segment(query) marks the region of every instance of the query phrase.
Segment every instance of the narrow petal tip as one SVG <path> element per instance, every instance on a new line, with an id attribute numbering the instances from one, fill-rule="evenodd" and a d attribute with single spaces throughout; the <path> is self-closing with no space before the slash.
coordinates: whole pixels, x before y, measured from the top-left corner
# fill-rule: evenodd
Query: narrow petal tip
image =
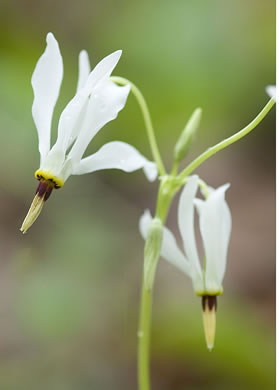
<path id="1" fill-rule="evenodd" d="M 89 56 L 87 51 L 83 49 L 83 51 L 82 49 L 79 53 L 79 61 L 88 61 L 89 63 Z"/>
<path id="2" fill-rule="evenodd" d="M 49 32 L 48 34 L 47 32 L 46 41 L 48 43 L 52 40 L 56 41 L 56 40 L 52 32 Z"/>
<path id="3" fill-rule="evenodd" d="M 276 86 L 274 85 L 267 85 L 265 89 L 267 94 L 269 97 L 274 99 L 275 101 L 276 99 Z"/>
<path id="4" fill-rule="evenodd" d="M 108 56 L 109 57 L 114 57 L 115 59 L 116 65 L 120 59 L 120 58 L 122 54 L 122 50 L 117 50 L 115 51 Z"/>
<path id="5" fill-rule="evenodd" d="M 158 170 L 156 164 L 152 162 L 148 161 L 147 161 L 145 165 L 143 167 L 144 172 L 147 179 L 151 182 L 155 181 L 158 175 Z"/>

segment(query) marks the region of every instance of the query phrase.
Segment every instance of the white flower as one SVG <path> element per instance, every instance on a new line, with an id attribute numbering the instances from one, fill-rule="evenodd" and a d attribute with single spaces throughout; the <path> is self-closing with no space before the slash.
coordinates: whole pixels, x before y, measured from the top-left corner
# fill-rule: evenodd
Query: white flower
<path id="1" fill-rule="evenodd" d="M 108 79 L 123 53 L 119 50 L 106 57 L 90 72 L 90 66 L 87 52 L 81 51 L 79 58 L 79 74 L 77 90 L 76 94 L 63 111 L 59 120 L 57 141 L 50 149 L 51 124 L 53 111 L 58 97 L 63 75 L 63 64 L 58 44 L 51 32 L 47 36 L 47 47 L 37 64 L 32 77 L 32 85 L 34 92 L 34 100 L 32 108 L 33 117 L 37 128 L 39 140 L 39 149 L 41 157 L 40 168 L 36 173 L 37 178 L 43 177 L 47 179 L 52 178 L 59 188 L 72 175 L 78 175 L 104 169 L 115 168 L 130 172 L 140 168 L 144 168 L 148 178 L 153 181 L 157 174 L 155 164 L 148 161 L 129 145 L 122 142 L 112 142 L 107 144 L 96 153 L 84 159 L 82 157 L 88 145 L 93 138 L 104 125 L 117 117 L 118 112 L 124 107 L 130 90 L 129 86 L 119 87 Z"/>
<path id="2" fill-rule="evenodd" d="M 270 98 L 273 98 L 276 102 L 276 86 L 274 85 L 269 85 L 265 87 L 266 91 L 266 92 Z"/>
<path id="3" fill-rule="evenodd" d="M 161 251 L 161 256 L 181 270 L 192 279 L 194 289 L 197 295 L 220 295 L 223 291 L 222 283 L 226 267 L 227 252 L 231 230 L 231 216 L 229 208 L 225 200 L 225 192 L 228 188 L 229 184 L 224 185 L 215 190 L 210 188 L 210 193 L 207 200 L 195 199 L 198 187 L 198 176 L 192 176 L 184 187 L 179 201 L 178 212 L 178 223 L 183 242 L 185 255 L 177 244 L 174 236 L 168 228 L 164 227 L 163 240 Z M 200 262 L 196 244 L 194 224 L 194 210 L 195 206 L 199 214 L 199 224 L 205 253 L 203 270 Z M 140 231 L 143 237 L 146 238 L 148 228 L 152 218 L 149 211 L 145 211 L 140 220 Z"/>
<path id="4" fill-rule="evenodd" d="M 192 279 L 194 289 L 197 295 L 202 296 L 203 313 L 203 317 L 206 340 L 208 348 L 211 350 L 214 344 L 216 320 L 215 316 L 217 305 L 216 295 L 222 294 L 223 290 L 222 284 L 226 267 L 226 261 L 230 235 L 231 231 L 231 216 L 229 208 L 225 200 L 225 193 L 229 186 L 229 184 L 224 185 L 216 189 L 210 188 L 209 195 L 207 200 L 195 199 L 198 187 L 198 176 L 192 176 L 184 187 L 179 201 L 178 212 L 178 223 L 180 232 L 182 237 L 185 255 L 178 246 L 175 238 L 171 231 L 165 227 L 163 229 L 163 237 L 161 251 L 161 256 L 178 268 Z M 199 216 L 199 222 L 205 255 L 203 267 L 200 262 L 196 244 L 194 224 L 194 210 L 196 206 Z M 139 226 L 142 236 L 146 239 L 148 231 L 152 218 L 148 209 L 143 215 L 140 220 Z"/>
<path id="5" fill-rule="evenodd" d="M 35 172 L 35 176 L 40 182 L 37 192 L 37 201 L 46 200 L 49 196 L 53 188 L 61 188 L 70 175 L 79 175 L 105 169 L 120 169 L 126 172 L 130 172 L 143 168 L 148 180 L 153 181 L 157 176 L 157 170 L 156 165 L 145 158 L 132 146 L 123 142 L 116 141 L 105 144 L 100 150 L 86 158 L 82 158 L 91 140 L 105 124 L 117 117 L 118 113 L 125 105 L 130 90 L 129 86 L 120 87 L 108 79 L 123 53 L 119 50 L 105 57 L 94 69 L 91 73 L 87 51 L 81 51 L 79 58 L 79 74 L 76 94 L 64 109 L 59 119 L 57 140 L 54 146 L 50 148 L 52 115 L 58 97 L 63 76 L 63 63 L 58 44 L 53 34 L 49 33 L 46 38 L 47 44 L 46 50 L 40 58 L 35 68 L 31 81 L 34 93 L 34 100 L 32 108 L 33 118 L 38 132 L 40 159 L 40 168 Z M 24 224 L 21 229 L 25 232 L 32 225 Z M 41 209 L 41 202 L 35 202 L 36 210 Z M 33 215 L 35 210 L 31 210 Z"/>

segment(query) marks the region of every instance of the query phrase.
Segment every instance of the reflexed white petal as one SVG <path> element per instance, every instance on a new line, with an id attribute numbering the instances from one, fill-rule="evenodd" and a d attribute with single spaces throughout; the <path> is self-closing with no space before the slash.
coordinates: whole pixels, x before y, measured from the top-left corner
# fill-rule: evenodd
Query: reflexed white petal
<path id="1" fill-rule="evenodd" d="M 56 143 L 53 148 L 61 150 L 65 155 L 67 150 L 74 141 L 81 130 L 81 126 L 85 116 L 87 107 L 89 102 L 89 95 L 81 94 L 82 88 L 72 99 L 67 105 L 63 111 L 60 117 L 58 127 L 58 135 Z"/>
<path id="2" fill-rule="evenodd" d="M 94 99 L 92 96 L 97 96 L 97 91 L 101 88 L 102 82 L 105 84 L 106 78 L 108 78 L 119 60 L 122 52 L 119 50 L 106 57 L 97 65 L 86 79 L 85 84 L 79 88 L 76 94 L 64 109 L 60 117 L 58 128 L 58 136 L 55 148 L 61 150 L 65 153 L 72 143 L 74 142 L 81 132 L 83 122 L 86 121 L 86 113 L 90 95 L 91 95 L 91 104 Z M 83 69 L 82 73 L 85 78 L 86 67 L 90 67 L 89 62 L 86 66 L 87 59 L 85 54 L 80 54 Z M 94 116 L 91 115 L 90 122 L 86 122 L 87 127 L 89 126 L 93 133 L 91 140 L 94 135 L 94 125 L 95 123 Z M 101 103 L 103 107 L 106 103 L 103 101 Z M 102 97 L 103 93 L 98 94 Z M 96 132 L 101 128 L 95 130 Z M 90 105 L 90 110 L 92 109 Z"/>
<path id="3" fill-rule="evenodd" d="M 195 205 L 198 212 L 199 216 L 201 215 L 203 204 L 204 206 L 205 201 L 197 198 L 195 199 L 194 200 L 194 205 Z"/>
<path id="4" fill-rule="evenodd" d="M 225 200 L 225 192 L 228 188 L 229 184 L 220 187 L 211 193 L 207 200 L 197 203 L 200 215 L 200 228 L 204 246 L 206 259 L 206 263 L 205 282 L 207 291 L 213 292 L 215 291 L 222 290 L 222 283 L 226 267 L 226 261 L 231 229 L 231 216 L 229 208 Z"/>
<path id="5" fill-rule="evenodd" d="M 192 277 L 192 271 L 189 263 L 177 245 L 174 235 L 170 231 L 170 230 L 165 227 L 163 229 L 163 239 L 161 251 L 161 256 L 166 260 L 175 266 L 183 272 L 190 277 Z M 152 219 L 150 212 L 147 209 L 141 217 L 139 222 L 139 226 L 140 232 L 144 239 L 146 240 L 148 229 Z"/>
<path id="6" fill-rule="evenodd" d="M 157 167 L 155 163 L 147 160 L 144 166 L 143 165 L 143 170 L 147 179 L 151 182 L 152 182 L 156 179 L 158 175 L 158 171 Z"/>
<path id="7" fill-rule="evenodd" d="M 189 261 L 192 265 L 197 275 L 201 276 L 202 274 L 196 243 L 195 235 L 194 222 L 194 206 L 193 202 L 198 188 L 198 176 L 195 175 L 191 177 L 185 186 L 181 194 L 178 207 L 178 223 L 181 234 L 183 241 L 184 249 L 187 257 Z"/>
<path id="8" fill-rule="evenodd" d="M 141 168 L 143 168 L 149 181 L 155 180 L 157 176 L 157 169 L 155 164 L 149 161 L 144 157 L 132 146 L 124 142 L 114 141 L 115 142 L 110 142 L 102 146 L 101 149 L 94 154 L 81 160 L 79 164 L 74 169 L 73 173 L 78 175 L 96 171 L 106 169 L 119 169 L 128 172 L 132 172 Z"/>
<path id="9" fill-rule="evenodd" d="M 275 101 L 276 99 L 276 86 L 274 85 L 268 85 L 266 88 L 266 92 L 270 98 L 274 98 Z"/>
<path id="10" fill-rule="evenodd" d="M 34 100 L 32 108 L 32 114 L 38 132 L 39 142 L 39 149 L 41 156 L 45 156 L 50 148 L 50 140 L 51 122 L 54 108 L 58 97 L 63 75 L 63 63 L 58 44 L 52 33 L 49 33 L 46 38 L 47 46 L 45 51 L 37 63 L 31 81 L 34 93 Z"/>
<path id="11" fill-rule="evenodd" d="M 68 158 L 72 160 L 73 167 L 78 165 L 89 143 L 99 130 L 108 122 L 116 118 L 119 111 L 124 107 L 130 90 L 129 86 L 121 87 L 118 86 L 112 82 L 108 81 L 104 81 L 103 83 L 99 84 L 90 97 L 89 101 L 83 120 L 81 130 L 69 154 Z"/>
<path id="12" fill-rule="evenodd" d="M 121 56 L 122 52 L 122 50 L 118 50 L 109 55 L 100 61 L 93 70 L 90 75 L 86 84 L 86 88 L 90 90 L 96 86 L 99 82 L 103 82 L 105 80 L 109 78 L 112 72 L 116 66 Z"/>
<path id="13" fill-rule="evenodd" d="M 77 88 L 77 92 L 83 87 L 84 87 L 90 73 L 90 63 L 87 51 L 84 50 L 80 52 L 79 57 L 79 74 Z"/>

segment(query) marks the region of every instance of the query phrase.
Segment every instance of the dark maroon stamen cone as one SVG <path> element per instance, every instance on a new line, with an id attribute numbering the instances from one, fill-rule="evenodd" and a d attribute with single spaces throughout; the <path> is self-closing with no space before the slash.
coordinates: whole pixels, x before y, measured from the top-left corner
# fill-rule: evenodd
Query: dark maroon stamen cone
<path id="1" fill-rule="evenodd" d="M 40 198 L 43 197 L 45 202 L 50 196 L 53 189 L 53 186 L 48 184 L 46 181 L 40 181 L 40 182 L 37 188 L 36 193 Z"/>
<path id="2" fill-rule="evenodd" d="M 207 306 L 208 307 L 210 312 L 211 311 L 214 309 L 216 312 L 217 310 L 217 296 L 205 295 L 203 296 L 202 297 L 202 303 L 203 311 L 205 311 Z"/>

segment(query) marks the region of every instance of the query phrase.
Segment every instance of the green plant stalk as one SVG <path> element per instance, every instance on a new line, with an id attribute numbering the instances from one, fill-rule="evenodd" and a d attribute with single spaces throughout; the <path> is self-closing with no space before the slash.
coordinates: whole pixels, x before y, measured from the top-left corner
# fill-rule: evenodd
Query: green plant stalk
<path id="1" fill-rule="evenodd" d="M 157 165 L 158 170 L 162 180 L 159 188 L 156 211 L 156 217 L 160 218 L 164 225 L 172 199 L 181 186 L 185 184 L 185 181 L 191 172 L 210 157 L 219 151 L 242 138 L 255 128 L 263 119 L 274 105 L 275 100 L 271 99 L 255 119 L 247 126 L 239 132 L 215 145 L 207 150 L 199 156 L 182 171 L 178 177 L 176 175 L 178 164 L 175 160 L 171 175 L 167 177 L 165 168 L 158 148 L 150 115 L 147 104 L 141 92 L 133 83 L 126 79 L 121 77 L 111 77 L 110 80 L 120 85 L 130 85 L 131 91 L 136 98 L 141 110 L 146 128 L 147 134 L 153 157 Z M 152 294 L 153 288 L 147 289 L 144 282 L 144 274 L 142 280 L 141 296 L 140 315 L 138 335 L 138 382 L 139 390 L 150 390 L 150 338 L 152 305 Z M 201 180 L 198 182 L 205 192 L 205 197 L 209 196 L 206 184 Z"/>
<path id="2" fill-rule="evenodd" d="M 150 390 L 150 370 L 149 366 L 150 356 L 150 336 L 151 324 L 152 302 L 152 290 L 147 290 L 144 285 L 144 277 L 143 277 L 141 297 L 140 320 L 139 324 L 138 339 L 138 384 L 139 390 Z"/>
<path id="3" fill-rule="evenodd" d="M 144 275 L 142 279 L 140 314 L 138 336 L 138 390 L 150 390 L 150 337 L 151 325 L 152 303 L 153 286 L 149 290 L 145 286 Z M 160 218 L 163 224 L 164 224 L 173 198 L 177 191 L 177 184 L 171 180 L 175 178 L 171 176 L 169 181 L 161 181 L 158 193 L 157 206 L 155 217 Z"/>
<path id="4" fill-rule="evenodd" d="M 181 186 L 185 184 L 185 181 L 191 172 L 210 157 L 219 151 L 242 138 L 255 128 L 264 118 L 273 106 L 275 102 L 272 98 L 254 120 L 247 126 L 232 136 L 222 141 L 216 145 L 210 148 L 199 156 L 182 171 L 178 177 L 176 177 L 177 164 L 175 161 L 171 175 L 163 177 L 161 183 L 158 194 L 156 213 L 156 217 L 160 218 L 164 225 L 172 199 Z M 151 324 L 152 302 L 152 288 L 148 290 L 145 287 L 143 277 L 142 286 L 139 328 L 138 337 L 138 378 L 139 390 L 150 390 L 150 373 L 149 369 L 150 353 L 150 334 Z M 205 197 L 208 197 L 208 190 L 206 185 L 200 178 L 199 184 L 205 192 Z"/>
<path id="5" fill-rule="evenodd" d="M 210 157 L 215 154 L 219 151 L 223 149 L 244 137 L 256 127 L 265 117 L 271 109 L 275 103 L 275 101 L 272 97 L 266 105 L 262 110 L 251 123 L 235 134 L 228 138 L 220 142 L 214 146 L 209 148 L 189 164 L 180 174 L 178 178 L 181 181 L 191 174 L 193 171 Z"/>
<path id="6" fill-rule="evenodd" d="M 156 162 L 159 173 L 162 176 L 166 174 L 166 171 L 160 154 L 155 136 L 152 122 L 148 107 L 146 102 L 142 94 L 135 84 L 130 81 L 126 79 L 121 77 L 114 76 L 109 78 L 110 80 L 120 85 L 129 85 L 131 91 L 134 95 L 140 107 L 143 117 L 146 128 L 148 138 L 152 153 L 154 161 Z"/>
<path id="7" fill-rule="evenodd" d="M 148 289 L 145 287 L 144 276 L 143 272 L 141 295 L 140 315 L 138 335 L 138 382 L 139 390 L 150 390 L 150 371 L 149 367 L 150 359 L 150 336 L 151 324 L 152 302 L 152 288 Z M 126 79 L 121 77 L 111 77 L 110 80 L 120 85 L 129 85 L 131 91 L 134 95 L 140 107 L 142 113 L 153 158 L 156 163 L 160 176 L 166 176 L 166 172 L 158 147 L 150 115 L 147 104 L 141 92 L 133 83 Z M 158 205 L 163 204 L 160 210 L 157 210 L 156 214 L 161 220 L 165 220 L 172 197 L 168 194 L 167 199 L 161 195 L 162 185 L 161 182 L 158 197 Z"/>

